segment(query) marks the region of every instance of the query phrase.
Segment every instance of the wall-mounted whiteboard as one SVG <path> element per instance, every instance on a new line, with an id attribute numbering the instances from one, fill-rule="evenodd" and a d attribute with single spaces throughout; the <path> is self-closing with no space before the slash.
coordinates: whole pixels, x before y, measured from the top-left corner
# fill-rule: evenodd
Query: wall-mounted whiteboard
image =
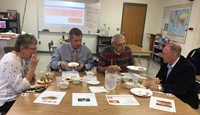
<path id="1" fill-rule="evenodd" d="M 73 2 L 61 0 L 38 0 L 38 4 L 37 2 L 38 8 L 38 27 L 39 31 L 42 31 L 48 28 L 49 32 L 64 32 L 68 33 L 69 32 L 71 28 L 76 27 L 80 29 L 81 29 L 84 34 L 95 34 L 96 29 L 99 25 L 100 4 L 99 2 L 97 3 L 95 3 Z"/>

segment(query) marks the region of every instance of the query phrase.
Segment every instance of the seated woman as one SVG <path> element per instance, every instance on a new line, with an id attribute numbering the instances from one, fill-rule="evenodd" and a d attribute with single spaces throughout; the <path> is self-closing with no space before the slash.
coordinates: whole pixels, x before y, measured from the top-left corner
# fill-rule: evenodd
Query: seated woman
<path id="1" fill-rule="evenodd" d="M 36 38 L 32 35 L 26 34 L 22 35 L 19 35 L 15 44 L 15 50 L 4 55 L 2 59 L 0 61 L 0 112 L 5 113 L 7 113 L 15 101 L 18 96 L 24 91 L 28 88 L 30 87 L 30 83 L 34 77 L 35 75 L 34 73 L 39 60 L 38 59 L 36 54 L 37 46 L 37 42 Z M 28 70 L 25 65 L 25 60 L 29 60 L 29 65 Z"/>

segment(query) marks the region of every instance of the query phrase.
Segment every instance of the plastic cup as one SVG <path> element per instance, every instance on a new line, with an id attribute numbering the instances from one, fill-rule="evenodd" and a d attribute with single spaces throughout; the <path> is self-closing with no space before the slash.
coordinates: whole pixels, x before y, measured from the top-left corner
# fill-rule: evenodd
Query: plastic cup
<path id="1" fill-rule="evenodd" d="M 83 86 L 87 86 L 87 82 L 88 80 L 87 76 L 84 76 L 82 80 L 82 84 Z"/>
<path id="2" fill-rule="evenodd" d="M 114 73 L 111 73 L 107 71 L 105 71 L 105 88 L 108 90 L 114 90 L 116 87 L 117 83 L 117 79 L 116 75 L 118 74 Z"/>
<path id="3" fill-rule="evenodd" d="M 58 84 L 62 81 L 62 77 L 60 76 L 56 76 L 56 83 L 58 87 L 60 85 Z"/>

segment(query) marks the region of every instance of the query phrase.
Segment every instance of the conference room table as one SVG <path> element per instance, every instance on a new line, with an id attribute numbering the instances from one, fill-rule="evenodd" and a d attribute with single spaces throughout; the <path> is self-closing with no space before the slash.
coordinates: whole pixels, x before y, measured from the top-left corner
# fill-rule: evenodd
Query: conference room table
<path id="1" fill-rule="evenodd" d="M 133 44 L 131 45 L 126 45 L 130 47 L 133 52 L 133 55 L 138 57 L 142 56 L 143 58 L 145 56 L 150 57 L 152 51 L 149 50 L 138 46 Z"/>
<path id="2" fill-rule="evenodd" d="M 146 73 L 148 73 L 150 61 L 151 59 L 151 55 L 152 51 L 149 50 L 138 46 L 133 44 L 132 45 L 128 45 L 126 46 L 130 47 L 133 53 L 133 56 L 138 58 L 139 63 L 141 64 L 140 58 L 146 57 L 148 58 L 146 58 L 148 63 L 147 64 L 147 69 Z"/>
<path id="3" fill-rule="evenodd" d="M 60 89 L 56 84 L 55 79 L 55 77 L 54 77 L 53 82 L 48 86 L 47 91 L 51 91 L 66 92 L 65 96 L 64 96 L 59 105 L 53 105 L 43 104 L 33 103 L 34 101 L 41 93 L 37 93 L 33 92 L 31 94 L 30 92 L 28 96 L 19 96 L 16 101 L 7 114 L 8 115 L 65 115 L 63 114 L 68 115 L 66 114 L 73 115 L 89 115 L 93 114 L 98 115 L 129 115 L 133 114 L 138 115 L 166 115 L 175 114 L 175 113 L 171 112 L 168 112 L 155 109 L 149 107 L 150 99 L 150 97 L 144 97 L 134 96 L 139 103 L 140 105 L 131 106 L 125 105 L 116 106 L 112 105 L 109 105 L 106 99 L 105 95 L 133 95 L 130 91 L 130 90 L 125 88 L 123 82 L 119 85 L 117 85 L 116 89 L 108 92 L 106 93 L 95 93 L 96 98 L 98 106 L 72 106 L 72 93 L 90 93 L 89 87 L 89 83 L 87 86 L 82 86 L 82 83 L 75 85 L 72 83 L 70 83 L 69 87 L 65 90 Z M 197 112 L 188 105 L 178 99 L 177 97 L 173 96 L 169 96 L 163 93 L 153 93 L 153 96 L 165 98 L 172 99 L 175 101 L 176 113 L 176 114 L 182 115 L 199 115 L 199 113 Z M 97 86 L 104 86 L 104 74 L 97 73 L 97 78 L 100 82 L 101 83 Z M 61 72 L 55 72 L 54 76 L 60 76 L 61 76 Z M 79 73 L 81 78 L 82 77 L 86 74 L 84 73 Z"/>

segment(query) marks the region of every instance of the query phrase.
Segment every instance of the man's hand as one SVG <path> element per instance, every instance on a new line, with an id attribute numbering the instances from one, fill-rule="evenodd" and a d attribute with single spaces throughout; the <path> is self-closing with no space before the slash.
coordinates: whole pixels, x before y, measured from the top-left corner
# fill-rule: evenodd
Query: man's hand
<path id="1" fill-rule="evenodd" d="M 154 78 L 154 80 L 157 85 L 160 84 L 161 80 L 158 78 Z"/>
<path id="2" fill-rule="evenodd" d="M 158 85 L 159 85 L 161 80 L 158 78 L 153 79 L 152 81 L 148 81 L 147 83 L 147 87 L 152 90 L 157 91 L 158 91 Z"/>
<path id="3" fill-rule="evenodd" d="M 120 66 L 116 65 L 112 65 L 110 66 L 106 69 L 110 72 L 120 72 L 121 70 Z"/>
<path id="4" fill-rule="evenodd" d="M 75 70 L 79 71 L 83 69 L 84 67 L 84 63 L 82 62 L 81 61 L 80 65 L 75 68 Z"/>
<path id="5" fill-rule="evenodd" d="M 68 63 L 65 61 L 61 61 L 61 64 L 60 65 L 62 69 L 65 69 L 69 67 Z"/>

